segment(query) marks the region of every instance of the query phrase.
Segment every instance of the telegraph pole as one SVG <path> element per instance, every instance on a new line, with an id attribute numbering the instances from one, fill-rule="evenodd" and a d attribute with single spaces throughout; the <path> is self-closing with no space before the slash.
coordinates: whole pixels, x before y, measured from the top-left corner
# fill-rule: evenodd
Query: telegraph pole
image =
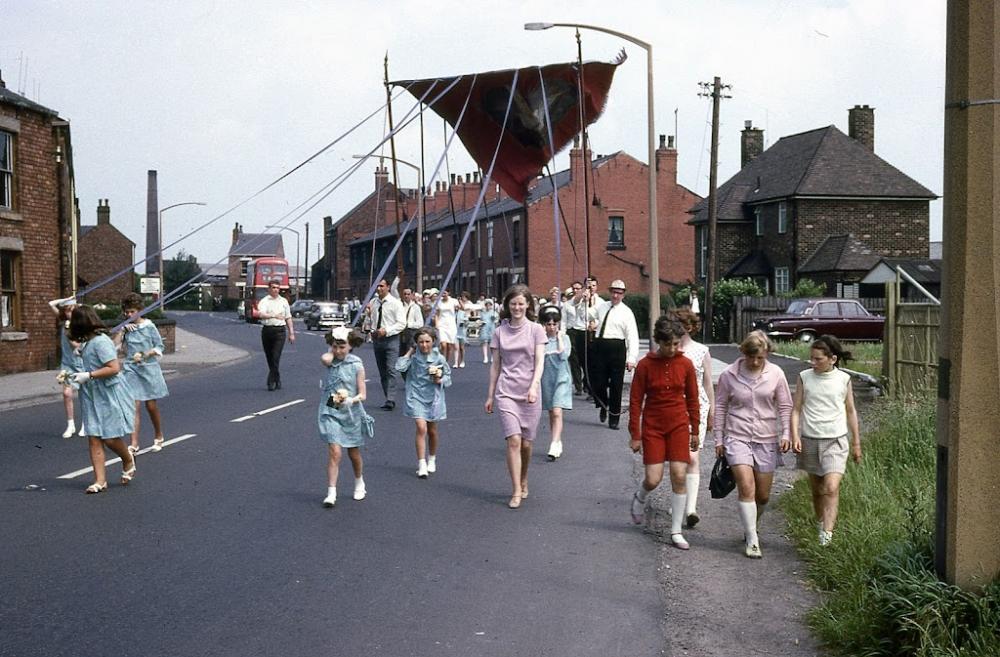
<path id="1" fill-rule="evenodd" d="M 702 90 L 698 95 L 704 97 L 711 97 L 713 102 L 708 207 L 708 251 L 704 306 L 704 320 L 705 342 L 709 343 L 712 339 L 713 313 L 712 299 L 716 275 L 717 209 L 717 178 L 720 99 L 733 97 L 723 92 L 731 89 L 731 85 L 722 85 L 720 77 L 715 76 L 712 84 L 706 82 L 698 83 Z"/>

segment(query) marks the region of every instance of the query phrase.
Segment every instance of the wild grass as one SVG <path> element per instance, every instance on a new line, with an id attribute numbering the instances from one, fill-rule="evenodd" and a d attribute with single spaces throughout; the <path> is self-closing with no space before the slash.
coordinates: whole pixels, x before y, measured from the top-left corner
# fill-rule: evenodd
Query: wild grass
<path id="1" fill-rule="evenodd" d="M 810 626 L 832 654 L 858 656 L 1000 656 L 1000 579 L 977 591 L 967 592 L 939 581 L 934 573 L 932 543 L 935 478 L 934 402 L 930 398 L 915 402 L 881 400 L 868 410 L 877 425 L 862 434 L 864 453 L 861 465 L 849 464 L 840 495 L 840 515 L 832 544 L 822 549 L 818 544 L 808 483 L 803 477 L 781 500 L 781 507 L 789 520 L 790 533 L 808 567 L 809 578 L 823 593 L 823 603 L 807 615 Z"/>
<path id="2" fill-rule="evenodd" d="M 847 368 L 872 375 L 879 378 L 882 373 L 882 358 L 883 350 L 882 343 L 862 342 L 850 342 L 843 345 L 852 353 L 853 358 L 846 364 Z M 810 345 L 795 341 L 785 341 L 775 343 L 775 353 L 808 361 L 810 356 Z"/>

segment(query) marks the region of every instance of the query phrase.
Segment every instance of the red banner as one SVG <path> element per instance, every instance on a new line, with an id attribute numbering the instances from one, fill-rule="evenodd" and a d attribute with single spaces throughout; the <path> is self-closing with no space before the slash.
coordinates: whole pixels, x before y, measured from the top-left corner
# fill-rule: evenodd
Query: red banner
<path id="1" fill-rule="evenodd" d="M 469 103 L 458 131 L 458 136 L 470 154 L 484 171 L 488 170 L 499 140 L 500 146 L 492 178 L 514 199 L 524 203 L 528 190 L 528 184 L 538 176 L 547 162 L 570 143 L 580 131 L 580 98 L 576 62 L 467 75 L 430 107 L 454 128 L 468 97 Z M 592 124 L 603 112 L 615 70 L 625 59 L 624 51 L 614 63 L 588 62 L 583 65 L 583 115 L 586 126 Z M 392 84 L 408 87 L 409 92 L 419 99 L 433 86 L 425 101 L 430 102 L 456 79 L 456 77 L 410 81 L 397 81 Z M 550 146 L 543 95 L 543 80 L 551 127 L 554 151 Z M 505 131 L 503 126 L 515 73 L 517 80 Z"/>

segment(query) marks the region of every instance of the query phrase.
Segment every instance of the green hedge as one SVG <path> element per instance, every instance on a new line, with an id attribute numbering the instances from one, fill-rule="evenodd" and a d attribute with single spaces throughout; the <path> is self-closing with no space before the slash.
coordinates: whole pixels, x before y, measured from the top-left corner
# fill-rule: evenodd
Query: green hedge
<path id="1" fill-rule="evenodd" d="M 645 294 L 626 294 L 623 301 L 634 313 L 640 337 L 646 337 L 650 334 L 649 311 L 649 295 Z M 660 300 L 661 313 L 666 312 L 675 306 L 669 295 L 661 295 Z"/>

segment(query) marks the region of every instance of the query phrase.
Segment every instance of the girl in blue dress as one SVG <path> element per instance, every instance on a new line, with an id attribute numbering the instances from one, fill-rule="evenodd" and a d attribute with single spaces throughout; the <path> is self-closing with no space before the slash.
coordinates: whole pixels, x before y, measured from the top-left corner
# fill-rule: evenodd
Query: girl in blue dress
<path id="1" fill-rule="evenodd" d="M 364 343 L 364 339 L 360 334 L 345 327 L 337 327 L 325 336 L 330 347 L 328 352 L 323 354 L 321 360 L 327 371 L 320 385 L 324 393 L 318 409 L 318 421 L 320 437 L 328 444 L 328 495 L 323 501 L 323 507 L 331 508 L 335 505 L 337 497 L 336 488 L 343 447 L 347 449 L 355 476 L 354 499 L 360 501 L 366 497 L 366 489 L 363 477 L 363 464 L 360 448 L 373 435 L 374 421 L 365 411 L 362 404 L 366 397 L 365 372 L 361 359 L 349 352 Z"/>
<path id="2" fill-rule="evenodd" d="M 406 373 L 406 394 L 404 416 L 414 418 L 416 426 L 415 444 L 418 461 L 417 477 L 425 480 L 430 473 L 436 472 L 436 457 L 438 445 L 438 422 L 447 417 L 444 388 L 451 385 L 450 369 L 446 359 L 434 346 L 435 331 L 427 326 L 417 330 L 414 337 L 416 351 L 412 346 L 397 362 L 395 366 L 398 371 Z"/>
<path id="3" fill-rule="evenodd" d="M 51 300 L 48 305 L 59 318 L 60 350 L 60 371 L 56 379 L 63 385 L 62 395 L 67 419 L 67 425 L 62 437 L 67 440 L 76 432 L 74 406 L 73 400 L 75 392 L 79 389 L 79 385 L 73 382 L 71 375 L 77 372 L 83 371 L 82 359 L 77 350 L 78 345 L 72 343 L 68 336 L 71 313 L 77 303 L 75 297 Z M 78 436 L 85 436 L 85 428 L 81 420 Z"/>
<path id="4" fill-rule="evenodd" d="M 145 402 L 146 409 L 154 428 L 154 443 L 151 451 L 161 451 L 164 440 L 160 413 L 157 404 L 157 400 L 167 396 L 168 391 L 158 359 L 162 357 L 164 347 L 161 335 L 153 322 L 140 316 L 143 305 L 143 299 L 139 294 L 131 293 L 122 300 L 122 308 L 128 318 L 128 322 L 124 325 L 121 339 L 124 352 L 124 367 L 125 377 L 132 391 L 135 402 L 135 419 L 129 451 L 134 454 L 140 450 L 139 438 L 141 415 L 140 403 Z"/>
<path id="5" fill-rule="evenodd" d="M 494 308 L 494 302 L 490 299 L 486 299 L 484 303 L 484 307 L 480 314 L 480 319 L 482 323 L 479 334 L 482 347 L 483 357 L 483 363 L 489 363 L 489 348 L 497 322 L 497 314 Z"/>
<path id="6" fill-rule="evenodd" d="M 542 408 L 549 411 L 551 441 L 547 456 L 548 460 L 554 461 L 562 455 L 563 448 L 561 436 L 563 425 L 563 410 L 572 410 L 572 378 L 569 366 L 569 359 L 571 351 L 570 337 L 560 331 L 561 321 L 561 313 L 558 307 L 549 304 L 541 309 L 539 320 L 545 328 L 547 339 L 544 368 L 541 383 Z"/>
<path id="7" fill-rule="evenodd" d="M 92 494 L 103 492 L 108 488 L 105 468 L 104 447 L 109 448 L 122 459 L 121 485 L 129 485 L 136 473 L 135 458 L 127 449 L 123 437 L 130 434 L 134 427 L 134 401 L 121 370 L 115 345 L 105 332 L 103 323 L 90 306 L 77 306 L 72 313 L 70 325 L 70 339 L 81 344 L 82 371 L 71 374 L 72 380 L 80 386 L 80 398 L 83 423 L 88 436 L 90 456 L 95 476 L 95 482 L 87 487 L 85 493 Z"/>

